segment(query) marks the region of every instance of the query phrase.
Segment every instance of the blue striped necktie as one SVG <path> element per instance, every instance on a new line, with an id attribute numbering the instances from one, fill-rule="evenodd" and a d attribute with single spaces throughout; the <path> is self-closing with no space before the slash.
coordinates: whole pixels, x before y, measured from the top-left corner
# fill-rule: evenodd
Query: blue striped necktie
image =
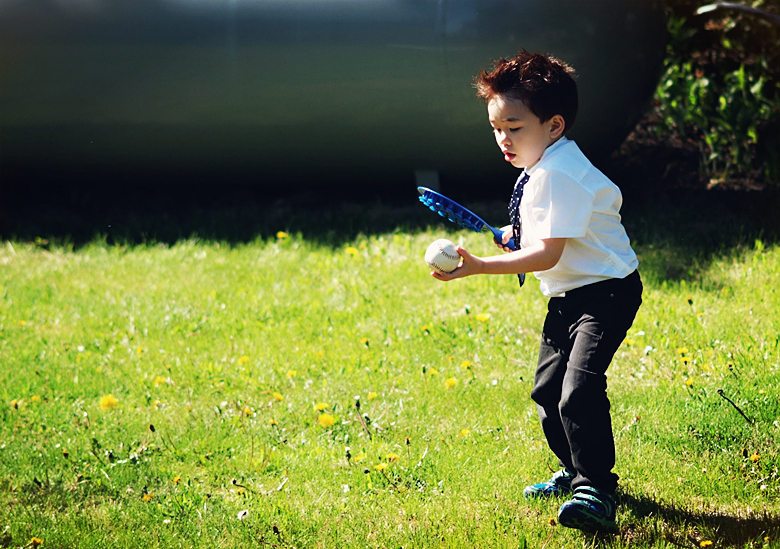
<path id="1" fill-rule="evenodd" d="M 523 193 L 523 189 L 531 176 L 524 170 L 522 174 L 518 178 L 515 184 L 508 208 L 513 231 L 513 236 L 516 249 L 520 249 L 520 245 L 522 232 L 522 221 L 520 215 L 519 207 Z M 525 279 L 525 273 L 518 273 L 519 286 L 523 286 Z"/>

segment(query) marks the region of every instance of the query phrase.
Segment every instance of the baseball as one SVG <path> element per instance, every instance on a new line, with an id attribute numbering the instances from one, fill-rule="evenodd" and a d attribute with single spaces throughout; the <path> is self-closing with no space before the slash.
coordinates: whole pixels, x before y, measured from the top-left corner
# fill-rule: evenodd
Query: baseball
<path id="1" fill-rule="evenodd" d="M 425 255 L 425 261 L 432 269 L 440 273 L 448 273 L 453 271 L 459 266 L 460 260 L 460 255 L 458 254 L 456 245 L 452 242 L 446 239 L 438 239 L 428 246 Z"/>

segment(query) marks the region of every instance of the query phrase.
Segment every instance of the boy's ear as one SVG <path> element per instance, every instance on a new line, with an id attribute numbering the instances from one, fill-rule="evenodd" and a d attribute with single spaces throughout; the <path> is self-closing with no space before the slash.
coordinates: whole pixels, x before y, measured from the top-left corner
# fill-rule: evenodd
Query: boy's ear
<path id="1" fill-rule="evenodd" d="M 550 120 L 550 137 L 553 139 L 557 139 L 563 135 L 565 131 L 566 127 L 565 120 L 562 115 L 556 114 Z"/>

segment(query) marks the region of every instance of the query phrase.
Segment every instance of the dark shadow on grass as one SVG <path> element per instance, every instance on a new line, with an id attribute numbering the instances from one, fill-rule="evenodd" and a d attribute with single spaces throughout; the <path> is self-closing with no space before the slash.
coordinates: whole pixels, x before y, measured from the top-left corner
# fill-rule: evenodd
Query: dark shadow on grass
<path id="1" fill-rule="evenodd" d="M 680 547 L 698 547 L 704 539 L 712 541 L 714 547 L 744 547 L 752 542 L 761 547 L 766 536 L 775 541 L 780 535 L 780 515 L 745 511 L 745 516 L 740 516 L 718 512 L 699 512 L 655 501 L 645 496 L 622 492 L 619 497 L 619 504 L 630 509 L 632 515 L 638 520 L 657 518 L 663 522 L 663 526 L 645 525 L 633 521 L 619 525 L 620 531 L 614 534 L 601 534 L 591 535 L 593 539 L 592 547 L 609 547 L 618 540 L 625 544 L 645 545 L 661 541 Z"/>
<path id="2" fill-rule="evenodd" d="M 369 235 L 403 231 L 440 230 L 443 236 L 454 227 L 418 204 L 416 190 L 412 184 L 394 189 L 359 189 L 335 185 L 329 189 L 270 188 L 244 186 L 158 187 L 137 186 L 121 190 L 92 187 L 0 190 L 0 239 L 34 242 L 43 247 L 64 244 L 76 248 L 96 240 L 125 245 L 157 243 L 171 244 L 190 238 L 236 245 L 260 239 L 273 239 L 279 230 L 297 235 L 318 245 L 340 247 L 362 233 Z M 758 240 L 766 247 L 780 242 L 780 191 L 714 191 L 653 187 L 650 182 L 636 182 L 624 187 L 623 221 L 639 254 L 643 275 L 658 280 L 694 280 L 711 261 L 742 248 L 753 248 Z M 507 222 L 505 197 L 493 188 L 477 186 L 452 190 L 452 195 L 497 226 Z"/>

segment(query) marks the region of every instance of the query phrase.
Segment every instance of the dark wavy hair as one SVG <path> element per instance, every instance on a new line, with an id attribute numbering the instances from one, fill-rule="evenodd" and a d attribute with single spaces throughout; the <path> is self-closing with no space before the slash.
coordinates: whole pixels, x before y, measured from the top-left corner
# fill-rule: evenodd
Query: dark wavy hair
<path id="1" fill-rule="evenodd" d="M 573 127 L 578 108 L 578 95 L 574 69 L 565 62 L 555 57 L 521 50 L 518 54 L 509 59 L 503 58 L 495 61 L 490 69 L 481 71 L 474 79 L 474 85 L 477 91 L 477 96 L 488 102 L 497 95 L 522 101 L 531 112 L 544 122 L 558 114 L 564 118 L 566 131 Z"/>

